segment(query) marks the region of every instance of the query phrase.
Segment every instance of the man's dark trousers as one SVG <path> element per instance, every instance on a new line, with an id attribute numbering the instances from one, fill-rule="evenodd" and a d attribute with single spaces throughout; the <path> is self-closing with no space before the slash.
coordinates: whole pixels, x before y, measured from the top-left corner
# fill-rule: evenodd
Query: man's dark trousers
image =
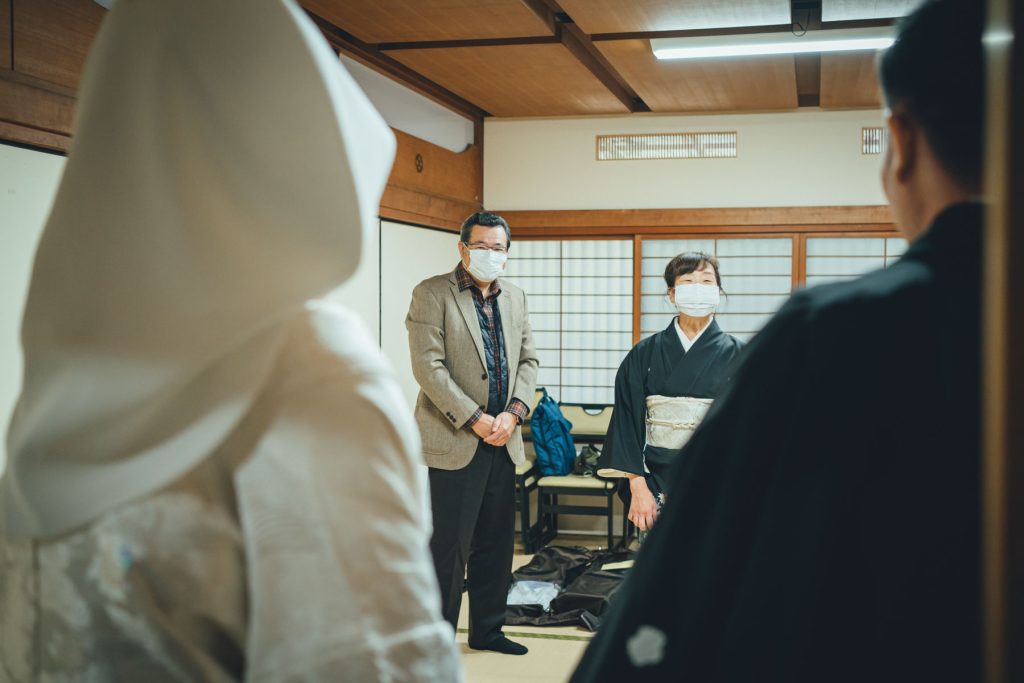
<path id="1" fill-rule="evenodd" d="M 431 541 L 431 550 L 442 594 L 443 617 L 456 629 L 461 605 L 464 576 L 468 577 L 469 609 L 469 646 L 482 648 L 499 635 L 504 624 L 507 595 L 510 586 L 515 524 L 514 494 L 515 470 L 505 447 L 494 447 L 481 441 L 469 465 L 459 470 L 429 469 L 434 532 Z"/>

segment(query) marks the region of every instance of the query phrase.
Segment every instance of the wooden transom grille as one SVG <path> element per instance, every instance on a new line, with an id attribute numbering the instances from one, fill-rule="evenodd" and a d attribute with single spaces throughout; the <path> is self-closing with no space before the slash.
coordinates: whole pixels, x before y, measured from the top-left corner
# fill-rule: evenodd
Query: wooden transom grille
<path id="1" fill-rule="evenodd" d="M 597 135 L 597 157 L 598 161 L 625 160 L 697 159 L 704 158 L 728 158 L 737 156 L 737 132 L 725 132 L 656 133 L 648 134 L 610 135 Z"/>
<path id="2" fill-rule="evenodd" d="M 887 132 L 885 128 L 881 127 L 864 127 L 862 130 L 862 154 L 881 154 L 884 150 L 887 139 Z"/>

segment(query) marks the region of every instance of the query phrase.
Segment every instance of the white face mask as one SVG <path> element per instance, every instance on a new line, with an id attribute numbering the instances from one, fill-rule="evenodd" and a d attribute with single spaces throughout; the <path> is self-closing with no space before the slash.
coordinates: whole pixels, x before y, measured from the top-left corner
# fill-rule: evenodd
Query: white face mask
<path id="1" fill-rule="evenodd" d="M 675 286 L 675 306 L 679 312 L 692 317 L 705 317 L 714 313 L 720 301 L 720 290 L 716 285 L 700 284 L 683 284 Z"/>
<path id="2" fill-rule="evenodd" d="M 494 251 L 487 249 L 472 249 L 470 252 L 470 263 L 468 270 L 478 281 L 490 283 L 494 281 L 501 273 L 507 260 L 507 254 Z"/>

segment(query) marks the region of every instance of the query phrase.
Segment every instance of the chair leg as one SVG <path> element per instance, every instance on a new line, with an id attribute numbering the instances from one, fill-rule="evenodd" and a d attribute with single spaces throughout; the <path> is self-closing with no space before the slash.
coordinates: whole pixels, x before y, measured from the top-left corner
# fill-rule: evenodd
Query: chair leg
<path id="1" fill-rule="evenodd" d="M 558 530 L 559 516 L 557 511 L 558 501 L 558 494 L 554 492 L 551 496 L 552 513 L 551 514 L 551 525 L 552 539 L 557 538 Z"/>
<path id="2" fill-rule="evenodd" d="M 524 483 L 520 488 L 520 520 L 522 527 L 522 537 L 525 554 L 532 554 L 534 551 L 529 506 L 529 491 Z"/>
<path id="3" fill-rule="evenodd" d="M 607 520 L 608 550 L 612 549 L 614 541 L 614 526 L 613 509 L 614 505 L 612 496 L 608 494 L 607 501 Z"/>
<path id="4" fill-rule="evenodd" d="M 539 550 L 546 545 L 553 535 L 550 533 L 551 525 L 551 514 L 548 508 L 550 504 L 548 498 L 550 494 L 546 493 L 543 488 L 538 487 L 537 492 L 537 528 L 535 536 L 534 546 L 535 550 Z"/>

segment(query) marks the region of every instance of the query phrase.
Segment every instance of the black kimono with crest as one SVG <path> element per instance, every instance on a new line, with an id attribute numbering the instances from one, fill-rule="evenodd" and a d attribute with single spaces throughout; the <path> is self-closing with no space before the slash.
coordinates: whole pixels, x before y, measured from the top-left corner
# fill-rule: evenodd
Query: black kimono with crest
<path id="1" fill-rule="evenodd" d="M 631 571 L 579 665 L 571 682 L 673 680 L 701 683 L 972 683 L 981 680 L 981 528 L 980 515 L 982 206 L 963 204 L 947 208 L 894 265 L 852 281 L 798 291 L 746 349 L 735 375 L 686 446 L 669 475 L 669 496 Z"/>
<path id="2" fill-rule="evenodd" d="M 614 409 L 609 430 L 599 463 L 599 469 L 610 469 L 641 475 L 645 474 L 645 462 L 658 489 L 664 491 L 663 476 L 679 451 L 654 447 L 646 444 L 646 400 L 648 396 L 687 397 L 715 399 L 728 381 L 730 368 L 742 348 L 742 342 L 722 331 L 717 322 L 713 319 L 688 352 L 685 352 L 675 329 L 676 319 L 666 329 L 638 342 L 622 362 L 616 376 Z"/>

